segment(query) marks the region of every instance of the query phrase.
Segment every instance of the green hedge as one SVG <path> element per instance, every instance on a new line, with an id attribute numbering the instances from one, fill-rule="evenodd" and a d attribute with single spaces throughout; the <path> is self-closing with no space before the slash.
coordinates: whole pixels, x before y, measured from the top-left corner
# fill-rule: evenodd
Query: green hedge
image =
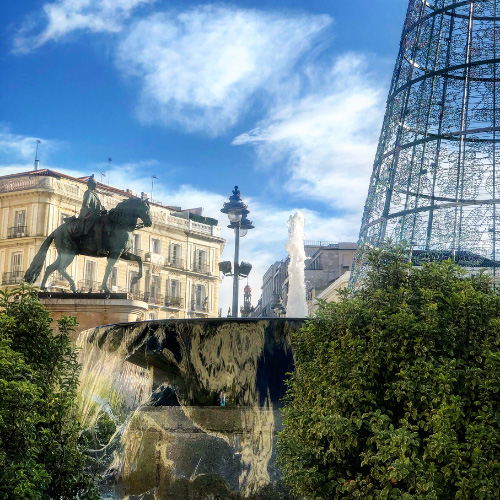
<path id="1" fill-rule="evenodd" d="M 346 293 L 339 304 L 323 304 L 319 311 L 292 340 L 297 369 L 290 379 L 284 410 L 285 427 L 279 438 L 279 458 L 287 483 L 297 495 L 310 499 L 357 498 L 362 499 L 500 499 L 500 297 L 492 288 L 487 275 L 465 278 L 462 269 L 450 261 L 411 269 L 403 248 L 384 248 L 369 255 L 371 270 L 363 288 L 352 299 Z"/>

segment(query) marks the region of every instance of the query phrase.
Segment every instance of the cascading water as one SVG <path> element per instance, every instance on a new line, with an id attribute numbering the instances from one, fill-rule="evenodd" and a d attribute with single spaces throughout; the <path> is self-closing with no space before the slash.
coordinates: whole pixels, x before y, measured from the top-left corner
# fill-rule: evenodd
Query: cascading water
<path id="1" fill-rule="evenodd" d="M 288 297 L 286 307 L 286 317 L 303 318 L 308 315 L 308 310 L 306 298 L 305 277 L 305 263 L 306 257 L 304 247 L 304 231 L 305 219 L 304 214 L 298 210 L 294 216 L 290 216 L 287 223 L 289 236 L 289 240 L 285 247 L 288 252 L 290 261 L 288 267 L 289 284 Z"/>
<path id="2" fill-rule="evenodd" d="M 274 318 L 264 320 L 248 319 L 167 320 L 103 326 L 82 333 L 79 340 L 82 366 L 80 404 L 83 422 L 99 436 L 99 445 L 91 454 L 100 459 L 105 480 L 101 486 L 101 495 L 107 499 L 151 499 L 260 498 L 264 490 L 268 498 L 288 498 L 279 485 L 280 473 L 275 463 L 277 433 L 281 427 L 280 401 L 284 394 L 287 375 L 294 367 L 289 341 L 291 333 L 299 329 L 303 321 Z M 102 442 L 102 429 L 98 428 L 99 419 L 107 423 L 107 442 Z"/>

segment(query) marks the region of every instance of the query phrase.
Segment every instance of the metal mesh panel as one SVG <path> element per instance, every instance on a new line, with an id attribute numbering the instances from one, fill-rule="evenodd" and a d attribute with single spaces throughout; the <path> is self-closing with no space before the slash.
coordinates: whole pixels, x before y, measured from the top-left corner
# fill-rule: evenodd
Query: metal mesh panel
<path id="1" fill-rule="evenodd" d="M 364 254 L 369 246 L 377 246 L 389 238 L 396 242 L 406 242 L 416 256 L 445 256 L 486 265 L 496 275 L 500 248 L 498 244 L 500 227 L 499 192 L 500 126 L 500 15 L 496 0 L 457 1 L 445 0 L 410 0 L 391 86 L 361 226 L 359 248 L 351 280 L 352 287 L 360 286 L 365 270 Z"/>

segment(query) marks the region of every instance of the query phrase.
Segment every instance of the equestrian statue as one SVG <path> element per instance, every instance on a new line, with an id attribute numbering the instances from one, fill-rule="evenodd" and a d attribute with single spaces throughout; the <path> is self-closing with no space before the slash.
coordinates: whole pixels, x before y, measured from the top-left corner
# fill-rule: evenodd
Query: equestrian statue
<path id="1" fill-rule="evenodd" d="M 78 217 L 73 216 L 65 219 L 63 223 L 46 238 L 24 276 L 24 281 L 34 283 L 41 273 L 49 247 L 53 240 L 58 253 L 57 259 L 47 267 L 40 288 L 44 290 L 48 278 L 54 271 L 58 271 L 68 282 L 72 291 L 77 291 L 74 281 L 66 271 L 76 255 L 83 255 L 101 257 L 107 257 L 108 260 L 101 287 L 106 294 L 111 294 L 106 282 L 117 260 L 122 259 L 137 262 L 139 266 L 138 276 L 134 277 L 130 285 L 132 288 L 143 275 L 141 257 L 131 253 L 132 245 L 132 232 L 143 227 L 150 227 L 152 223 L 149 204 L 147 199 L 129 198 L 121 202 L 113 209 L 106 211 L 102 205 L 95 191 L 97 185 L 93 174 L 87 181 L 87 190 L 84 195 L 83 203 Z M 142 224 L 138 224 L 138 219 L 142 219 Z"/>

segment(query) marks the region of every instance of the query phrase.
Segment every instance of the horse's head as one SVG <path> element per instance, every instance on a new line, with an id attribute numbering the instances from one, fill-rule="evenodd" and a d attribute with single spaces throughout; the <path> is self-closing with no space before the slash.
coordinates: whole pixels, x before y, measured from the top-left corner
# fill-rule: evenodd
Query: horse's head
<path id="1" fill-rule="evenodd" d="M 146 199 L 142 199 L 140 200 L 141 202 L 138 214 L 138 216 L 142 221 L 145 227 L 149 227 L 152 226 L 152 220 L 150 211 L 150 207 L 147 197 Z"/>
<path id="2" fill-rule="evenodd" d="M 142 220 L 143 226 L 148 227 L 152 226 L 152 220 L 150 212 L 150 207 L 147 199 L 129 198 L 119 203 L 117 206 L 109 211 L 108 216 L 110 220 L 119 225 L 135 228 L 136 223 L 138 218 Z"/>

